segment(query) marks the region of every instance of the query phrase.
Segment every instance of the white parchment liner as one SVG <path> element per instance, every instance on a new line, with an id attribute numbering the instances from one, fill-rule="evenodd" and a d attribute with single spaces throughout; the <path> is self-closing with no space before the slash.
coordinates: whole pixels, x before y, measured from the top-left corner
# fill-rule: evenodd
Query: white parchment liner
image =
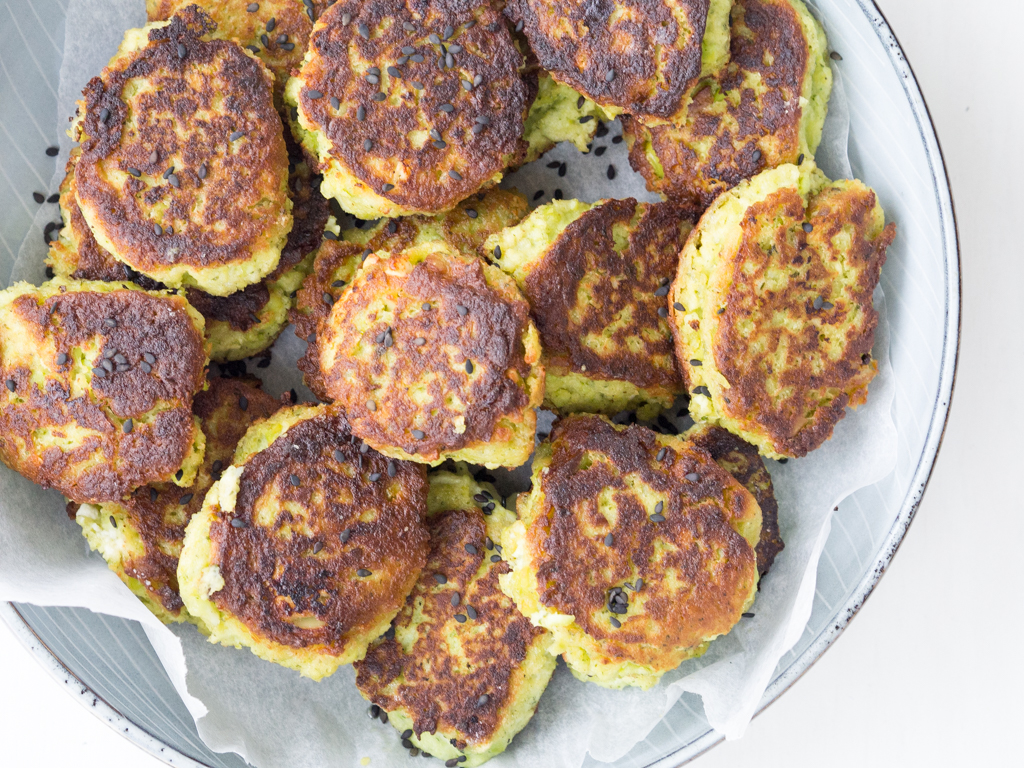
<path id="1" fill-rule="evenodd" d="M 832 439 L 808 457 L 783 464 L 768 462 L 779 502 L 781 531 L 786 547 L 763 582 L 750 619 L 743 620 L 729 635 L 714 642 L 705 657 L 685 663 L 651 691 L 611 691 L 576 681 L 561 662 L 530 724 L 491 765 L 500 768 L 546 765 L 578 768 L 587 757 L 611 763 L 643 739 L 686 690 L 701 695 L 709 723 L 729 739 L 741 736 L 784 653 L 798 640 L 810 615 L 818 561 L 829 533 L 832 510 L 848 495 L 887 476 L 896 464 L 896 431 L 890 415 L 894 389 L 888 351 L 889 331 L 884 299 L 879 288 L 875 300 L 881 316 L 874 352 L 880 367 L 867 404 L 840 422 Z M 206 743 L 216 752 L 233 751 L 260 768 L 320 768 L 352 764 L 353 757 L 370 756 L 374 765 L 404 764 L 408 759 L 391 727 L 370 724 L 350 666 L 318 684 L 243 651 L 208 644 L 191 626 L 165 627 L 152 616 L 87 546 L 77 525 L 64 514 L 62 498 L 0 466 L 0 599 L 44 605 L 76 606 L 140 621 Z M 656 200 L 629 167 L 624 142 L 611 142 L 621 131 L 616 122 L 594 146 L 608 146 L 601 158 L 562 145 L 505 181 L 528 195 L 544 189 L 543 203 L 559 188 L 564 197 L 591 201 L 606 197 Z M 62 132 L 86 81 L 101 70 L 118 45 L 125 29 L 145 23 L 143 0 L 70 0 L 56 120 Z M 831 178 L 852 178 L 847 155 L 848 107 L 837 70 L 818 163 Z M 275 346 L 272 367 L 258 372 L 273 395 L 295 386 L 308 397 L 294 364 L 305 346 L 288 330 Z M 54 212 L 41 208 L 13 266 L 13 280 L 43 281 L 43 228 Z M 57 189 L 71 143 L 63 134 L 51 190 Z M 568 171 L 561 177 L 546 165 L 555 160 L 566 161 Z M 609 163 L 618 170 L 614 182 L 606 178 Z"/>

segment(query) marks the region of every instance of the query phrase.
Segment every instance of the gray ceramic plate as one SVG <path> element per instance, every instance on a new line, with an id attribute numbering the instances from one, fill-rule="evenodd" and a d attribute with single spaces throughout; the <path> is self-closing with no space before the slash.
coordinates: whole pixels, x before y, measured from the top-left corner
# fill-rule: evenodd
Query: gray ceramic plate
<path id="1" fill-rule="evenodd" d="M 960 291 L 956 223 L 943 159 L 924 100 L 896 38 L 876 6 L 862 0 L 819 0 L 818 6 L 833 48 L 843 55 L 839 64 L 851 110 L 850 157 L 855 174 L 875 188 L 889 217 L 897 222 L 901 231 L 882 276 L 892 331 L 891 355 L 897 390 L 892 412 L 899 434 L 897 469 L 888 478 L 849 497 L 838 510 L 818 571 L 814 610 L 802 638 L 781 661 L 760 706 L 766 706 L 798 678 L 841 633 L 881 577 L 915 514 L 939 448 L 952 391 L 958 345 Z M 173 766 L 243 766 L 237 755 L 218 755 L 206 748 L 142 631 L 133 623 L 76 609 L 5 605 L 0 608 L 4 619 L 43 665 L 92 711 L 140 746 Z M 37 210 L 29 192 L 44 185 L 55 169 L 43 150 L 56 141 L 56 88 L 64 36 L 65 0 L 0 0 L 0 248 L 12 262 Z M 665 719 L 616 766 L 674 766 L 688 761 L 719 740 L 709 728 L 698 697 L 685 695 Z"/>

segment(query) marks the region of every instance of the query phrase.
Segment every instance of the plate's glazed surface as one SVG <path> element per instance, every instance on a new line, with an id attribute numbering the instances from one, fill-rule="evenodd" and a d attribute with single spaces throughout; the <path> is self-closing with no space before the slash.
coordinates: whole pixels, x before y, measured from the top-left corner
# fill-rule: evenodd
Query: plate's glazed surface
<path id="1" fill-rule="evenodd" d="M 956 225 L 944 164 L 928 112 L 912 72 L 882 14 L 872 3 L 859 0 L 819 0 L 816 9 L 828 32 L 851 111 L 850 158 L 854 173 L 875 188 L 888 215 L 901 229 L 882 276 L 892 332 L 891 359 L 897 384 L 893 415 L 899 434 L 897 469 L 889 477 L 852 495 L 838 507 L 818 570 L 813 612 L 803 634 L 781 661 L 760 706 L 765 707 L 799 677 L 841 633 L 883 573 L 916 512 L 939 446 L 952 392 L 958 343 L 960 294 Z M 112 727 L 171 765 L 239 768 L 245 764 L 237 756 L 212 753 L 206 746 L 139 626 L 82 609 L 3 605 L 0 614 L 55 678 Z M 11 264 L 37 209 L 27 190 L 46 189 L 54 166 L 43 150 L 56 142 L 57 83 L 64 37 L 65 0 L 27 0 L 0 7 L 0 86 L 0 262 Z M 686 693 L 664 720 L 617 765 L 667 767 L 682 764 L 716 743 L 719 737 L 709 729 L 698 697 Z M 0 270 L 0 283 L 6 286 L 11 275 Z"/>

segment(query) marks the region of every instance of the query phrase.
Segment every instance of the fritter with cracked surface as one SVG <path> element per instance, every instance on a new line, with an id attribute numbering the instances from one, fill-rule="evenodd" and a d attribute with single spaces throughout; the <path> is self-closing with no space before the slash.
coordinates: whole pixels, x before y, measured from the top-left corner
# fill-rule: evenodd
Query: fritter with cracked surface
<path id="1" fill-rule="evenodd" d="M 283 90 L 292 70 L 300 68 L 314 22 L 329 5 L 329 0 L 261 0 L 257 4 L 246 0 L 146 0 L 148 22 L 168 21 L 177 11 L 196 3 L 208 14 L 218 26 L 213 36 L 238 42 L 261 59 L 274 75 L 274 91 L 276 103 L 283 104 Z"/>
<path id="2" fill-rule="evenodd" d="M 776 557 L 784 548 L 778 521 L 778 506 L 771 477 L 756 447 L 723 429 L 709 424 L 695 424 L 683 436 L 687 441 L 707 451 L 716 462 L 727 471 L 753 495 L 762 513 L 762 522 L 759 540 L 756 549 L 757 563 L 760 580 L 767 574 Z"/>
<path id="3" fill-rule="evenodd" d="M 38 287 L 19 282 L 0 293 L 0 376 L 6 384 L 0 395 L 0 460 L 43 487 L 54 488 L 78 503 L 117 500 L 146 483 L 169 482 L 188 488 L 203 460 L 205 437 L 192 411 L 193 398 L 204 386 L 208 349 L 203 338 L 203 318 L 180 296 L 144 291 L 130 283 L 76 282 L 57 278 Z"/>
<path id="4" fill-rule="evenodd" d="M 483 255 L 483 243 L 490 235 L 516 223 L 527 213 L 527 200 L 517 192 L 492 189 L 463 200 L 451 211 L 435 217 L 413 216 L 381 221 L 365 229 L 351 228 L 341 234 L 341 239 L 325 239 L 317 251 L 309 277 L 305 280 L 290 314 L 297 336 L 309 342 L 306 353 L 297 363 L 307 385 L 321 400 L 330 400 L 324 388 L 319 362 L 320 352 L 316 335 L 321 324 L 329 315 L 332 307 L 370 253 L 396 253 L 408 247 L 441 240 L 467 256 Z"/>
<path id="5" fill-rule="evenodd" d="M 307 164 L 300 159 L 291 172 L 290 193 L 292 197 L 294 226 L 290 232 L 277 267 L 273 273 L 259 282 L 229 296 L 214 296 L 194 288 L 186 289 L 189 302 L 205 317 L 207 337 L 211 344 L 210 358 L 215 361 L 237 360 L 259 353 L 273 344 L 287 323 L 287 313 L 293 302 L 292 295 L 311 268 L 312 254 L 320 240 L 328 219 L 328 203 L 317 191 L 318 181 L 310 172 Z M 60 186 L 60 204 L 64 225 L 57 239 L 51 242 L 46 261 L 56 276 L 79 280 L 132 281 L 147 289 L 161 289 L 163 285 L 142 275 L 116 259 L 97 243 L 82 216 L 75 197 L 75 167 L 80 151 L 74 148 L 69 159 L 65 177 Z"/>
<path id="6" fill-rule="evenodd" d="M 281 121 L 271 99 L 272 76 L 263 64 L 234 42 L 210 38 L 215 24 L 195 6 L 189 6 L 164 23 L 128 31 L 118 52 L 104 70 L 86 86 L 73 134 L 83 142 L 75 173 L 76 198 L 84 218 L 100 246 L 137 271 L 172 288 L 193 287 L 224 297 L 260 280 L 275 270 L 293 222 L 288 193 L 288 160 Z"/>
<path id="7" fill-rule="evenodd" d="M 576 415 L 556 422 L 548 441 L 538 446 L 533 466 L 533 490 L 517 504 L 520 520 L 506 530 L 502 542 L 513 572 L 500 576 L 500 587 L 535 624 L 549 629 L 553 636 L 551 653 L 560 653 L 576 677 L 608 688 L 649 687 L 686 659 L 703 654 L 713 639 L 730 631 L 754 600 L 758 579 L 756 552 L 762 516 L 754 497 L 702 449 L 678 437 L 663 436 L 641 426 L 617 427 L 599 415 Z"/>
<path id="8" fill-rule="evenodd" d="M 385 455 L 437 465 L 448 458 L 486 465 L 516 467 L 526 462 L 532 452 L 536 427 L 535 407 L 543 401 L 544 377 L 537 329 L 529 316 L 529 306 L 511 279 L 500 270 L 438 241 L 414 246 L 396 254 L 380 253 L 369 255 L 354 279 L 344 290 L 322 327 L 318 341 L 325 393 L 346 412 L 354 434 Z"/>
<path id="9" fill-rule="evenodd" d="M 670 203 L 646 204 L 631 198 L 589 204 L 574 200 L 557 200 L 536 208 L 524 221 L 489 238 L 485 246 L 494 263 L 513 277 L 529 302 L 540 333 L 546 377 L 545 406 L 560 413 L 585 412 L 613 415 L 621 411 L 640 409 L 640 418 L 652 418 L 684 391 L 673 350 L 672 333 L 666 309 L 668 287 L 678 265 L 678 255 L 696 220 L 696 212 Z"/>
<path id="10" fill-rule="evenodd" d="M 896 225 L 885 225 L 884 213 L 873 191 L 858 181 L 829 181 L 810 160 L 801 166 L 785 165 L 762 173 L 720 196 L 702 217 L 681 254 L 678 273 L 670 294 L 676 349 L 690 396 L 690 412 L 695 420 L 715 423 L 758 447 L 762 454 L 774 458 L 803 456 L 827 440 L 846 409 L 866 403 L 869 383 L 878 370 L 871 353 L 878 319 L 872 298 Z"/>
<path id="11" fill-rule="evenodd" d="M 97 504 L 68 504 L 68 511 L 80 525 L 91 548 L 102 555 L 110 567 L 155 615 L 165 623 L 191 621 L 202 624 L 185 610 L 178 590 L 177 567 L 187 524 L 201 508 L 207 491 L 231 462 L 237 444 L 253 421 L 269 417 L 278 407 L 277 401 L 261 390 L 259 380 L 214 378 L 206 391 L 198 393 L 193 402 L 193 414 L 198 417 L 206 439 L 205 457 L 192 485 L 184 488 L 166 482 L 139 487 L 126 500 Z"/>
<path id="12" fill-rule="evenodd" d="M 728 58 L 728 11 L 732 0 L 649 0 L 510 0 L 504 12 L 521 27 L 541 66 L 559 82 L 564 83 L 615 115 L 623 112 L 652 120 L 668 120 L 686 107 L 687 95 L 702 73 L 716 72 Z"/>
<path id="13" fill-rule="evenodd" d="M 287 84 L 286 103 L 297 108 L 297 120 L 291 124 L 309 154 L 319 160 L 324 196 L 336 198 L 343 209 L 362 219 L 447 211 L 474 192 L 499 182 L 505 169 L 526 152 L 522 125 L 528 108 L 526 87 L 518 72 L 523 60 L 498 12 L 488 3 L 459 0 L 341 0 L 324 13 L 314 28 L 301 73 Z"/>
<path id="14" fill-rule="evenodd" d="M 323 407 L 292 406 L 251 427 L 239 443 L 233 462 L 208 492 L 201 511 L 189 522 L 178 569 L 181 596 L 187 610 L 210 629 L 210 642 L 249 649 L 256 655 L 317 680 L 364 656 L 369 643 L 385 632 L 415 583 L 426 560 L 429 539 L 424 524 L 428 484 L 423 466 L 389 459 L 353 441 L 342 416 Z"/>
<path id="15" fill-rule="evenodd" d="M 529 721 L 556 665 L 556 658 L 547 652 L 550 633 L 531 624 L 499 588 L 498 579 L 510 570 L 499 554 L 501 533 L 516 520 L 515 513 L 504 508 L 493 485 L 476 483 L 464 465 L 452 470 L 431 473 L 427 523 L 430 534 L 430 553 L 421 576 L 387 634 L 372 645 L 364 659 L 356 663 L 356 682 L 362 695 L 388 713 L 388 720 L 399 732 L 412 731 L 408 738 L 413 746 L 443 760 L 463 758 L 459 764 L 472 768 L 499 754 Z"/>
<path id="16" fill-rule="evenodd" d="M 736 0 L 732 13 L 731 60 L 718 75 L 701 80 L 685 113 L 668 124 L 649 125 L 624 117 L 623 131 L 630 148 L 630 164 L 646 178 L 648 188 L 674 201 L 706 207 L 721 193 L 762 170 L 797 161 L 801 157 L 812 158 L 820 143 L 832 82 L 825 32 L 800 0 Z"/>

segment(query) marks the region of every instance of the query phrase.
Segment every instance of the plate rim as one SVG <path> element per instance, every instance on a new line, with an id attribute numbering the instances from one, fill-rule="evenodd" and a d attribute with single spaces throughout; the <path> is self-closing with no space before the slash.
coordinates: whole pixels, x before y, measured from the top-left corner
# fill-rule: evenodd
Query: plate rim
<path id="1" fill-rule="evenodd" d="M 916 75 L 891 24 L 875 0 L 855 0 L 869 22 L 875 15 L 874 29 L 900 79 L 920 133 L 937 193 L 941 224 L 951 222 L 951 231 L 944 231 L 942 240 L 946 283 L 945 329 L 938 387 L 924 445 L 899 512 L 878 549 L 873 562 L 849 598 L 833 612 L 833 620 L 782 673 L 769 684 L 754 716 L 760 715 L 811 668 L 847 628 L 881 580 L 915 518 L 933 472 L 948 422 L 959 362 L 962 319 L 962 292 L 960 238 L 954 198 L 942 147 L 932 116 Z M 195 760 L 157 737 L 125 715 L 81 680 L 42 640 L 12 602 L 0 603 L 0 617 L 33 658 L 82 705 L 117 733 L 164 763 L 185 768 L 212 768 L 207 763 Z M 676 768 L 692 761 L 725 739 L 710 729 L 643 768 Z M 693 753 L 681 757 L 684 749 Z"/>

